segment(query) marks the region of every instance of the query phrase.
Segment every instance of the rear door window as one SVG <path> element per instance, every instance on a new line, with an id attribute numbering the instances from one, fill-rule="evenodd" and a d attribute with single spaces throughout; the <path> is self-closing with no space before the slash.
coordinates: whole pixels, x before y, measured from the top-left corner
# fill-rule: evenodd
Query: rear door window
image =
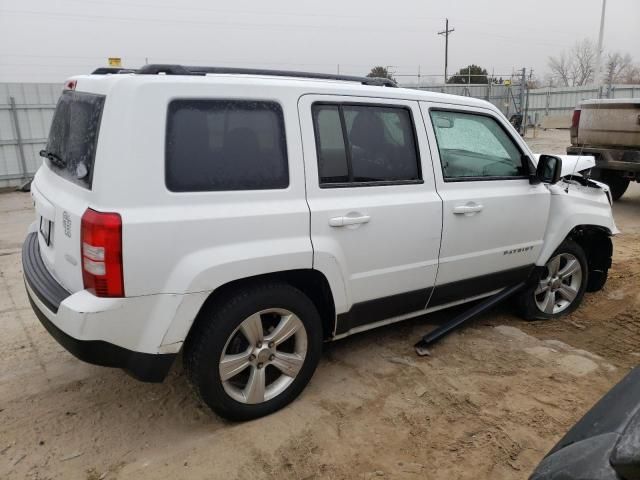
<path id="1" fill-rule="evenodd" d="M 166 184 L 168 189 L 176 192 L 278 189 L 287 188 L 289 184 L 288 166 L 282 107 L 276 102 L 227 100 L 174 100 L 169 104 L 166 140 Z"/>
<path id="2" fill-rule="evenodd" d="M 410 110 L 404 107 L 354 104 L 329 104 L 319 103 L 312 106 L 318 158 L 319 179 L 321 187 L 417 182 L 421 181 L 420 163 L 413 124 Z"/>
<path id="3" fill-rule="evenodd" d="M 101 118 L 105 100 L 105 96 L 82 92 L 72 91 L 64 91 L 58 102 L 51 126 L 46 149 L 40 153 L 46 157 L 52 170 L 67 179 L 85 188 L 91 189 L 93 175 L 94 163 Z"/>

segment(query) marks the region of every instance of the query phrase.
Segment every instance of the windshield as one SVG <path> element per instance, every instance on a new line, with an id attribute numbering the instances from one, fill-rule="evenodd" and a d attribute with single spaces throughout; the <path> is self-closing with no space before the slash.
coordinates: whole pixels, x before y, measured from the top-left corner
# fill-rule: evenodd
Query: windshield
<path id="1" fill-rule="evenodd" d="M 94 159 L 105 96 L 73 91 L 64 91 L 58 102 L 50 130 L 46 151 L 42 151 L 41 155 L 49 160 L 50 167 L 58 174 L 75 183 L 86 188 L 91 188 Z"/>

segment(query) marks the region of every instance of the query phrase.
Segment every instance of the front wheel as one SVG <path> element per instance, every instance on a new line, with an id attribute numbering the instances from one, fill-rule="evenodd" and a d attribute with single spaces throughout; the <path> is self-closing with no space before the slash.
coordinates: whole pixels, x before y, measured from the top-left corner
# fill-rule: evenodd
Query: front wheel
<path id="1" fill-rule="evenodd" d="M 203 312 L 198 327 L 189 340 L 185 353 L 187 370 L 191 381 L 205 403 L 220 416 L 232 420 L 249 420 L 269 414 L 283 407 L 295 399 L 308 383 L 319 361 L 322 343 L 321 319 L 314 305 L 304 293 L 287 284 L 273 283 L 239 290 L 224 302 Z"/>
<path id="2" fill-rule="evenodd" d="M 530 287 L 520 294 L 517 300 L 520 313 L 526 320 L 549 319 L 568 314 L 575 310 L 582 301 L 588 282 L 588 270 L 586 256 L 581 246 L 571 240 L 565 240 L 554 253 L 545 265 L 544 270 Z"/>

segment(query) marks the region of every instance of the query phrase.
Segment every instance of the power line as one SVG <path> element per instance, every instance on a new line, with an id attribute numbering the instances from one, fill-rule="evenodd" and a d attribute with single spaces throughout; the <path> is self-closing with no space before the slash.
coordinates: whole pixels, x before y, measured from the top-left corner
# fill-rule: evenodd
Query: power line
<path id="1" fill-rule="evenodd" d="M 455 28 L 449 29 L 449 22 L 447 17 L 446 19 L 445 26 L 445 30 L 438 32 L 438 35 L 445 35 L 445 52 L 444 75 L 444 81 L 446 84 L 447 80 L 448 57 L 448 40 L 449 34 L 455 31 Z"/>

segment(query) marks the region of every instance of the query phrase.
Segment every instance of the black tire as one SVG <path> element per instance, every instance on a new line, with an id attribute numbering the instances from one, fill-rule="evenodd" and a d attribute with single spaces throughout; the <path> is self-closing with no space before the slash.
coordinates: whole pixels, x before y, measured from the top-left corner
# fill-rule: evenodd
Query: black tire
<path id="1" fill-rule="evenodd" d="M 622 173 L 620 172 L 609 170 L 605 170 L 601 172 L 601 177 L 602 181 L 608 185 L 610 189 L 613 201 L 616 201 L 621 198 L 626 191 L 630 183 L 630 179 L 623 177 Z"/>
<path id="2" fill-rule="evenodd" d="M 288 284 L 275 282 L 266 284 L 256 284 L 235 291 L 223 301 L 215 303 L 202 311 L 195 331 L 190 334 L 185 350 L 185 365 L 189 379 L 204 403 L 220 416 L 233 421 L 246 421 L 270 414 L 282 408 L 294 400 L 309 382 L 318 364 L 322 348 L 322 325 L 320 316 L 315 306 L 307 296 L 299 290 Z M 244 320 L 255 313 L 272 308 L 285 309 L 295 314 L 303 324 L 307 337 L 307 350 L 302 366 L 290 385 L 278 395 L 261 403 L 242 403 L 234 399 L 225 391 L 219 369 L 220 359 L 229 339 Z"/>
<path id="3" fill-rule="evenodd" d="M 601 270 L 590 270 L 589 275 L 586 291 L 589 292 L 596 292 L 601 290 L 604 286 L 608 278 L 608 269 Z"/>
<path id="4" fill-rule="evenodd" d="M 535 292 L 539 285 L 539 281 L 548 275 L 548 270 L 540 272 L 538 276 L 531 281 L 531 285 L 516 297 L 516 305 L 520 316 L 526 320 L 546 320 L 556 318 L 571 313 L 580 305 L 589 282 L 588 265 L 586 255 L 582 247 L 574 241 L 567 239 L 561 244 L 551 256 L 550 259 L 562 254 L 569 254 L 575 257 L 578 261 L 581 267 L 582 277 L 581 282 L 575 297 L 563 311 L 556 313 L 546 313 L 537 306 Z"/>

